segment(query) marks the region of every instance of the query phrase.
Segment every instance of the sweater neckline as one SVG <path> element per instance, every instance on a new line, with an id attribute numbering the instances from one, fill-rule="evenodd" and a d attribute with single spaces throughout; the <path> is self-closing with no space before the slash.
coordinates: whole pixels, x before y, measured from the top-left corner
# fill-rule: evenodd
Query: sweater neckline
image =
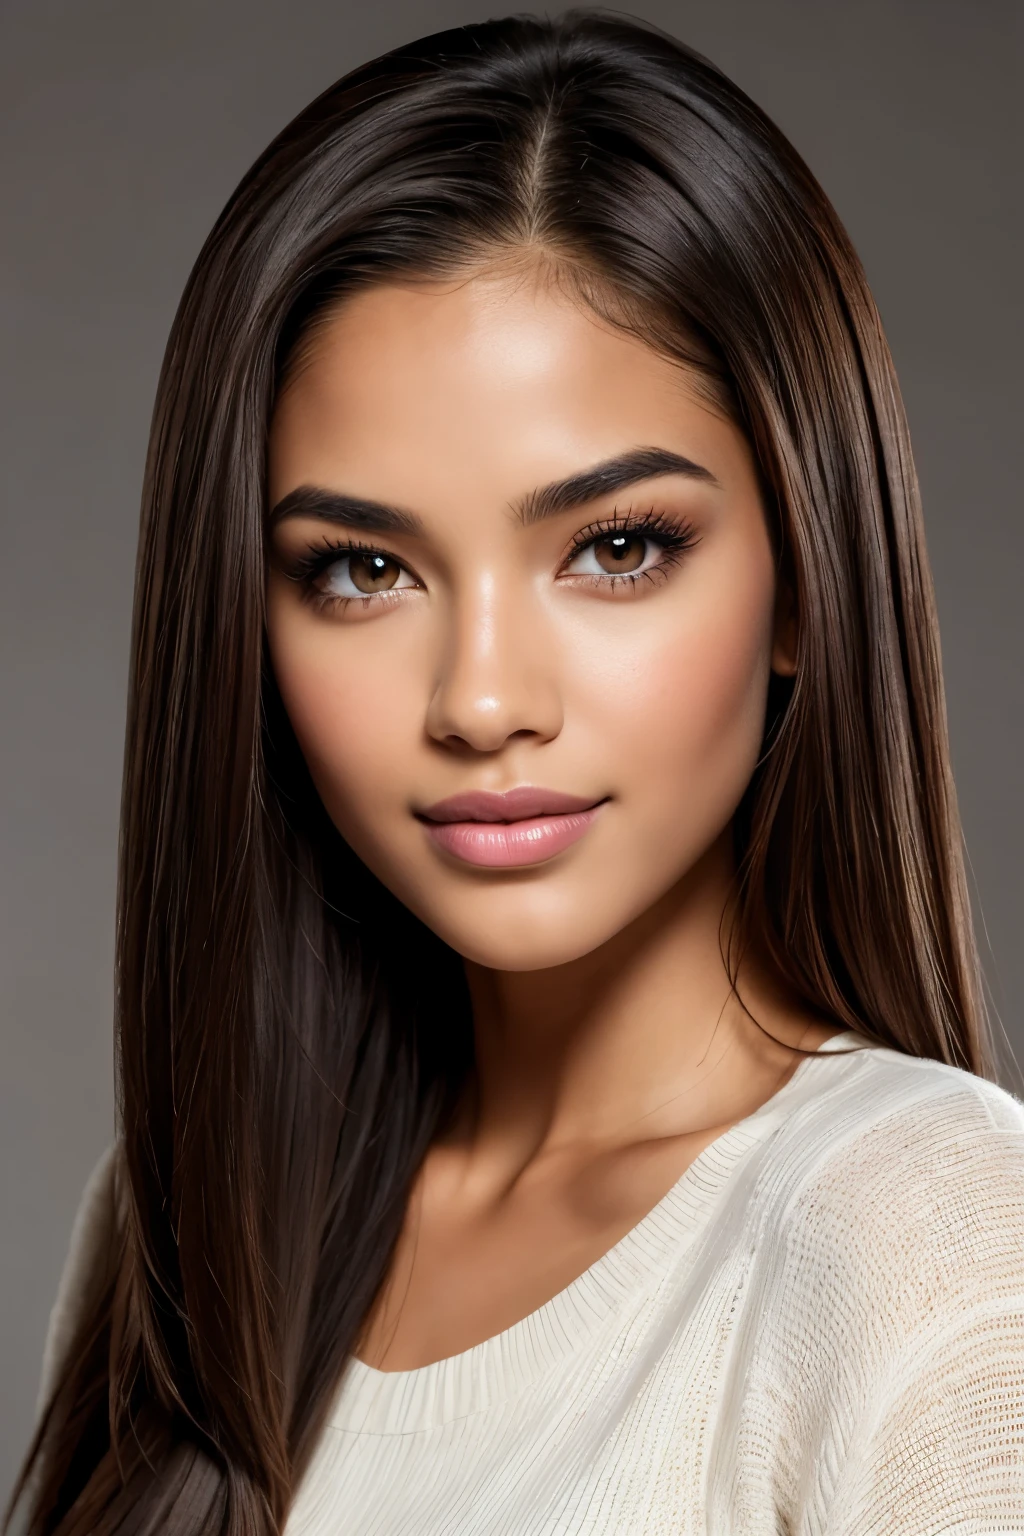
<path id="1" fill-rule="evenodd" d="M 699 1236 L 734 1168 L 749 1150 L 768 1135 L 785 1112 L 786 1102 L 819 1057 L 873 1046 L 873 1042 L 851 1029 L 831 1037 L 799 1063 L 787 1081 L 757 1109 L 721 1133 L 691 1161 L 679 1178 L 642 1218 L 584 1271 L 542 1305 L 506 1329 L 457 1354 L 408 1370 L 382 1371 L 353 1356 L 348 1360 L 328 1422 L 333 1428 L 351 1433 L 396 1434 L 426 1429 L 478 1412 L 517 1393 L 582 1345 L 664 1272 L 669 1262 Z"/>

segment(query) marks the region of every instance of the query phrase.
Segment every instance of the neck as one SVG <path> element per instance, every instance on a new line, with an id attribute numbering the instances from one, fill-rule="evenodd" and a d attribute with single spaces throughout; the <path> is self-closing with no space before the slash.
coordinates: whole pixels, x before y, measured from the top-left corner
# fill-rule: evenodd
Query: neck
<path id="1" fill-rule="evenodd" d="M 771 1074 L 798 1060 L 788 1048 L 805 1035 L 809 1021 L 750 955 L 741 963 L 734 991 L 724 958 L 734 877 L 729 833 L 715 844 L 693 870 L 653 906 L 595 950 L 562 965 L 534 972 L 497 971 L 466 961 L 476 1037 L 476 1071 L 454 1134 L 476 1153 L 522 1168 L 543 1153 L 570 1148 L 608 1148 L 654 1137 L 700 1131 L 748 1113 L 759 1083 L 767 1082 L 762 1098 L 771 1093 Z M 750 1015 L 784 1046 L 772 1045 Z"/>

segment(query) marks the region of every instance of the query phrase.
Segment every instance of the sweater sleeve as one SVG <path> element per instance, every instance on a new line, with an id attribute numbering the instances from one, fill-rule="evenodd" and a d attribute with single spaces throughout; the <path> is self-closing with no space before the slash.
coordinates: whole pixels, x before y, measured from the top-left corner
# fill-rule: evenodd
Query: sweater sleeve
<path id="1" fill-rule="evenodd" d="M 857 1237 L 854 1249 L 837 1242 L 831 1255 L 837 1304 L 831 1314 L 833 1347 L 846 1356 L 834 1375 L 844 1385 L 840 1395 L 825 1399 L 831 1412 L 815 1434 L 825 1465 L 804 1482 L 818 1491 L 796 1528 L 829 1536 L 1000 1536 L 1024 1532 L 1024 1106 L 994 1086 L 976 1081 L 877 1130 L 835 1181 L 853 1216 L 846 1230 Z"/>
<path id="2" fill-rule="evenodd" d="M 810 1177 L 763 1244 L 760 1287 L 750 1299 L 757 1344 L 745 1359 L 735 1431 L 713 1492 L 723 1531 L 761 1536 L 769 1530 L 792 1536 L 1024 1536 L 1024 1106 L 1002 1088 L 936 1063 L 925 1092 L 922 1063 L 906 1067 L 907 1096 L 902 1104 L 824 1150 Z M 885 1063 L 890 1082 L 900 1064 Z"/>
<path id="3" fill-rule="evenodd" d="M 1024 1292 L 987 1301 L 977 1297 L 915 1338 L 889 1365 L 883 1398 L 853 1437 L 825 1530 L 827 1536 L 877 1536 L 898 1531 L 903 1536 L 1004 1536 L 1024 1532 Z"/>
<path id="4" fill-rule="evenodd" d="M 107 1275 L 115 1234 L 115 1181 L 118 1147 L 116 1141 L 108 1147 L 93 1169 L 82 1193 L 72 1227 L 67 1255 L 50 1315 L 44 1346 L 36 1413 L 41 1414 L 55 1386 L 62 1365 L 82 1317 L 97 1295 Z"/>

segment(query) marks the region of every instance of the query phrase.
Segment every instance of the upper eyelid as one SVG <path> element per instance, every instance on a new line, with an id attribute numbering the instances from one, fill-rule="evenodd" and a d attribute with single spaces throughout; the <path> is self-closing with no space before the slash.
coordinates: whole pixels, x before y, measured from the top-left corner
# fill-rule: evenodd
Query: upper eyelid
<path id="1" fill-rule="evenodd" d="M 690 518 L 663 512 L 654 507 L 641 512 L 628 511 L 624 514 L 614 511 L 606 517 L 593 521 L 578 532 L 570 543 L 570 549 L 589 542 L 606 533 L 651 531 L 655 537 L 659 534 L 680 537 L 688 535 L 694 530 Z"/>
<path id="2" fill-rule="evenodd" d="M 569 541 L 565 553 L 566 557 L 604 534 L 619 531 L 642 531 L 653 526 L 653 533 L 673 533 L 677 536 L 686 536 L 693 530 L 690 518 L 664 513 L 653 507 L 641 511 L 613 509 L 607 516 L 592 521 L 576 532 Z M 341 558 L 350 553 L 379 554 L 393 560 L 405 569 L 409 569 L 407 562 L 383 544 L 364 542 L 355 538 L 348 538 L 343 540 L 309 547 L 308 554 L 313 557 L 319 554 Z"/>

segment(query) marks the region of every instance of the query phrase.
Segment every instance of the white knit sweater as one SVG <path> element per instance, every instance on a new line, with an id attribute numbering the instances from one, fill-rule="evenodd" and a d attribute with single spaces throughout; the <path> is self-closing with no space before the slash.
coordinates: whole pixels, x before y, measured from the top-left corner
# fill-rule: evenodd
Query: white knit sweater
<path id="1" fill-rule="evenodd" d="M 1002 1089 L 950 1067 L 904 1056 L 847 1033 L 832 1037 L 765 1105 L 708 1146 L 646 1218 L 568 1287 L 513 1327 L 454 1357 L 411 1371 L 385 1372 L 351 1361 L 288 1522 L 286 1536 L 634 1536 L 973 1536 L 1024 1532 L 1024 1105 Z M 44 1365 L 44 1394 L 110 1222 L 109 1158 L 85 1192 L 51 1325 Z"/>

